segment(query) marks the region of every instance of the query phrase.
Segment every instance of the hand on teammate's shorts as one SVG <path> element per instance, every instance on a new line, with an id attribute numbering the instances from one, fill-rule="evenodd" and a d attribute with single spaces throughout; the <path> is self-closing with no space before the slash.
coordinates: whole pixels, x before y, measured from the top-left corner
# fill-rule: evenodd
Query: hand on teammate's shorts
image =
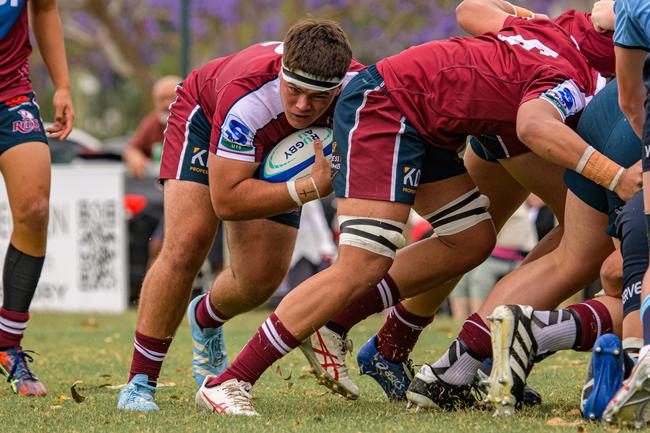
<path id="1" fill-rule="evenodd" d="M 614 191 L 622 200 L 627 201 L 639 191 L 643 187 L 641 161 L 638 161 L 637 163 L 627 169 L 624 170 Z"/>
<path id="2" fill-rule="evenodd" d="M 325 158 L 322 141 L 316 140 L 314 143 L 315 161 L 312 167 L 311 175 L 317 186 L 320 197 L 324 197 L 330 194 L 333 190 L 331 179 L 331 172 L 330 161 Z"/>
<path id="3" fill-rule="evenodd" d="M 68 136 L 72 129 L 74 118 L 74 113 L 70 91 L 69 89 L 61 88 L 56 90 L 53 98 L 53 102 L 55 110 L 55 118 L 51 127 L 47 128 L 47 132 L 49 133 L 51 138 L 56 138 L 60 140 L 64 140 Z"/>

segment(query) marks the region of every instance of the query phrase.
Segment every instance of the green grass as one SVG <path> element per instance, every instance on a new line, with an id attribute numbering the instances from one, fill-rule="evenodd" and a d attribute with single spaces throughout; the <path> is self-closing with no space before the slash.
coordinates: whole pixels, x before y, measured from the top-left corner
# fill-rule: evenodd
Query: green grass
<path id="1" fill-rule="evenodd" d="M 363 432 L 474 432 L 605 431 L 600 425 L 581 423 L 578 411 L 579 395 L 588 355 L 565 352 L 551 357 L 535 368 L 529 382 L 543 393 L 544 403 L 540 406 L 525 410 L 508 419 L 496 419 L 484 412 L 445 413 L 440 411 L 418 412 L 406 410 L 404 404 L 389 403 L 372 380 L 364 376 L 358 379 L 362 395 L 358 401 L 348 401 L 319 387 L 305 369 L 306 363 L 298 350 L 279 361 L 280 374 L 274 365 L 254 387 L 255 407 L 263 415 L 256 419 L 217 416 L 195 411 L 193 399 L 196 387 L 190 372 L 191 344 L 187 324 L 183 323 L 167 357 L 160 380 L 174 384 L 157 393 L 157 401 L 161 408 L 159 413 L 142 414 L 119 412 L 115 409 L 117 391 L 104 386 L 125 383 L 130 363 L 135 312 L 117 316 L 33 313 L 24 345 L 41 353 L 35 359 L 33 369 L 48 387 L 49 396 L 37 399 L 18 398 L 7 385 L 0 387 L 0 424 L 5 432 L 132 432 L 306 432 L 310 433 Z M 441 318 L 424 332 L 413 356 L 415 363 L 430 362 L 443 352 L 457 332 L 459 324 Z M 227 346 L 232 360 L 268 313 L 260 311 L 242 315 L 226 325 Z M 383 318 L 378 316 L 365 321 L 353 330 L 351 337 L 359 348 L 380 325 Z M 78 404 L 71 397 L 70 386 L 77 380 L 84 382 L 76 387 L 86 400 Z M 354 365 L 352 375 L 358 374 Z"/>

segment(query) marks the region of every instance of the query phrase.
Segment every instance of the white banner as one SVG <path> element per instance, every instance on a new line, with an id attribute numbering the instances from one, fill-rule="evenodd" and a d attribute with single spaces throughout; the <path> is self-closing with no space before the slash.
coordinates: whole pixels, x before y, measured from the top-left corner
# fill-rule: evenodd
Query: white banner
<path id="1" fill-rule="evenodd" d="M 91 164 L 85 165 L 53 165 L 47 251 L 44 267 L 31 310 L 47 310 L 71 312 L 86 312 L 91 311 L 117 313 L 125 311 L 127 306 L 127 267 L 126 224 L 123 205 L 124 189 L 124 167 L 120 164 Z M 4 184 L 0 179 L 0 264 L 4 265 L 4 258 L 11 233 L 12 220 Z"/>

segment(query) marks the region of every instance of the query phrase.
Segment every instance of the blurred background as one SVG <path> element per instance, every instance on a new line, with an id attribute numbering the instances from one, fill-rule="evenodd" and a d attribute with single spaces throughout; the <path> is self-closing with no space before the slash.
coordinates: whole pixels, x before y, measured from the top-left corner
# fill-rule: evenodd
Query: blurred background
<path id="1" fill-rule="evenodd" d="M 355 55 L 362 62 L 368 64 L 422 42 L 461 34 L 456 24 L 453 11 L 457 2 L 444 0 L 149 0 L 67 0 L 57 2 L 62 17 L 76 113 L 76 126 L 102 140 L 124 137 L 125 142 L 141 118 L 152 109 L 151 87 L 157 78 L 169 74 L 185 76 L 188 71 L 216 57 L 226 55 L 260 41 L 281 40 L 287 28 L 298 19 L 307 15 L 332 18 L 340 22 L 350 37 Z M 572 7 L 586 9 L 591 7 L 591 1 L 517 0 L 520 4 L 532 10 L 554 15 L 560 10 Z M 36 50 L 31 60 L 33 80 L 41 101 L 51 100 L 51 87 L 43 64 Z M 52 118 L 51 105 L 44 102 L 41 107 L 45 120 Z"/>

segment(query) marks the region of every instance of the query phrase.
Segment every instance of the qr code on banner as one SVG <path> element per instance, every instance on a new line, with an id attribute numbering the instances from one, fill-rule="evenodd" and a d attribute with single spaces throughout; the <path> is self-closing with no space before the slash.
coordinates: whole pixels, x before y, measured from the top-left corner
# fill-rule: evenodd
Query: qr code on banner
<path id="1" fill-rule="evenodd" d="M 81 291 L 90 291 L 111 289 L 117 286 L 117 228 L 118 224 L 115 200 L 80 200 L 77 205 L 78 213 L 79 286 Z"/>

